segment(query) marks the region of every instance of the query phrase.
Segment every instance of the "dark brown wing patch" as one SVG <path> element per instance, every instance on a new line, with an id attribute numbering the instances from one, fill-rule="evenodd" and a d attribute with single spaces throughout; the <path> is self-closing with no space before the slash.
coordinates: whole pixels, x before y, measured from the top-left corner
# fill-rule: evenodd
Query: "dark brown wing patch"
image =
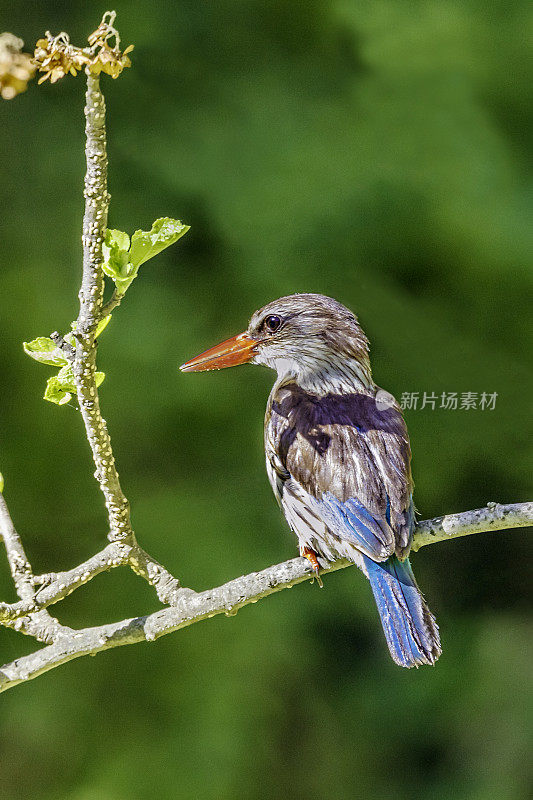
<path id="1" fill-rule="evenodd" d="M 396 552 L 401 556 L 409 545 L 412 526 L 412 482 L 410 466 L 411 455 L 407 431 L 400 407 L 396 404 L 381 410 L 376 405 L 374 394 L 358 392 L 350 394 L 318 396 L 306 392 L 296 384 L 291 383 L 279 388 L 271 400 L 269 423 L 271 440 L 275 442 L 280 461 L 292 478 L 317 499 L 329 492 L 342 502 L 356 497 L 368 510 L 377 521 L 389 519 L 395 538 Z"/>

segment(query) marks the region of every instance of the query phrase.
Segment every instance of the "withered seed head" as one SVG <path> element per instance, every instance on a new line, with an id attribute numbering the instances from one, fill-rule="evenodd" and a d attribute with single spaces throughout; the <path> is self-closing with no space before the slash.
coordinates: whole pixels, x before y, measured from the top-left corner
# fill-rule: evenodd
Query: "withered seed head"
<path id="1" fill-rule="evenodd" d="M 71 45 L 67 34 L 63 32 L 55 37 L 47 30 L 44 38 L 37 40 L 34 56 L 34 62 L 40 72 L 45 73 L 39 80 L 39 84 L 49 79 L 52 84 L 68 73 L 74 75 L 85 66 L 90 63 L 90 56 L 82 50 Z"/>
<path id="2" fill-rule="evenodd" d="M 35 70 L 30 54 L 22 53 L 23 41 L 10 33 L 1 33 L 0 38 L 0 96 L 8 101 L 26 90 L 28 81 L 33 77 Z"/>
<path id="3" fill-rule="evenodd" d="M 120 38 L 118 32 L 113 25 L 117 13 L 108 11 L 104 15 L 98 28 L 88 37 L 89 47 L 79 48 L 71 45 L 68 35 L 63 32 L 54 37 L 48 32 L 45 37 L 37 41 L 33 62 L 44 75 L 40 78 L 39 84 L 48 79 L 54 83 L 68 73 L 74 75 L 83 68 L 89 73 L 97 75 L 103 72 L 114 78 L 118 77 L 124 68 L 132 64 L 127 54 L 133 49 L 133 45 L 128 46 L 122 53 L 120 49 Z M 114 47 L 110 45 L 109 39 L 114 39 Z"/>

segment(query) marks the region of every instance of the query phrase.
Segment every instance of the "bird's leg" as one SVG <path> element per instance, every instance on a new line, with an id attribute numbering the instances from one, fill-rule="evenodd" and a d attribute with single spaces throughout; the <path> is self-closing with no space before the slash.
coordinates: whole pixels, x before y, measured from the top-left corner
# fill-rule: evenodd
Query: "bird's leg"
<path id="1" fill-rule="evenodd" d="M 312 567 L 314 571 L 316 580 L 320 588 L 323 588 L 323 583 L 319 574 L 320 566 L 318 560 L 317 555 L 314 550 L 308 547 L 303 547 L 300 552 L 302 556 L 308 560 Z"/>

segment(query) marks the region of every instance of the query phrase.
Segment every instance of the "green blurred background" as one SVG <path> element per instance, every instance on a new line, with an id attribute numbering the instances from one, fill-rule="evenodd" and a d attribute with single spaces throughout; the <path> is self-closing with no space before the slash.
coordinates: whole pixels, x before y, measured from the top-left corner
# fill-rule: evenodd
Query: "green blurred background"
<path id="1" fill-rule="evenodd" d="M 272 373 L 251 367 L 200 375 L 180 375 L 177 364 L 244 327 L 253 309 L 295 290 L 328 293 L 354 309 L 371 339 L 375 380 L 392 392 L 499 392 L 495 411 L 406 411 L 413 447 L 417 505 L 423 518 L 500 502 L 531 500 L 532 341 L 531 122 L 530 4 L 523 2 L 355 0 L 219 0 L 215 3 L 119 1 L 115 3 L 123 44 L 134 43 L 133 66 L 117 81 L 102 79 L 108 105 L 110 227 L 133 231 L 164 215 L 179 217 L 193 227 L 182 241 L 146 265 L 99 344 L 99 365 L 108 375 L 100 394 L 139 541 L 190 587 L 204 589 L 296 555 L 296 547 L 272 497 L 263 466 L 262 424 Z M 529 531 L 473 537 L 424 549 L 413 557 L 415 571 L 441 626 L 444 654 L 435 669 L 400 670 L 388 656 L 369 587 L 353 569 L 330 575 L 322 592 L 308 583 L 246 609 L 231 619 L 217 618 L 157 641 L 78 660 L 1 696 L 0 796 L 36 800 L 350 798 L 521 800 L 527 798 L 533 729 Z M 20 342 L 63 328 L 75 317 L 80 271 L 83 158 L 83 77 L 37 86 L 0 107 L 2 206 L 0 464 L 12 513 L 37 571 L 66 569 L 102 547 L 107 529 L 79 413 L 40 400 L 50 370 L 24 357 Z M 55 608 L 60 620 L 77 627 L 156 610 L 152 590 L 125 569 L 99 577 Z M 27 48 L 46 31 L 67 30 L 77 45 L 96 27 L 105 8 L 91 2 L 1 2 L 1 27 L 24 38 Z M 35 647 L 17 633 L 0 629 L 2 663 Z M 0 573 L 1 599 L 15 599 L 3 558 Z"/>

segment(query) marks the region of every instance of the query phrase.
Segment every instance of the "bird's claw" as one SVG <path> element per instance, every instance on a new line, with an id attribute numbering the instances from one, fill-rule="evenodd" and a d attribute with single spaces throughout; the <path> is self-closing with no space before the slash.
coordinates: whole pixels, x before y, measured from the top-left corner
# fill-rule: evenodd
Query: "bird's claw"
<path id="1" fill-rule="evenodd" d="M 320 567 L 318 560 L 317 555 L 313 549 L 307 547 L 303 547 L 301 551 L 301 555 L 307 559 L 311 565 L 314 572 L 314 577 L 316 580 L 319 587 L 323 589 L 323 583 L 319 573 Z"/>

